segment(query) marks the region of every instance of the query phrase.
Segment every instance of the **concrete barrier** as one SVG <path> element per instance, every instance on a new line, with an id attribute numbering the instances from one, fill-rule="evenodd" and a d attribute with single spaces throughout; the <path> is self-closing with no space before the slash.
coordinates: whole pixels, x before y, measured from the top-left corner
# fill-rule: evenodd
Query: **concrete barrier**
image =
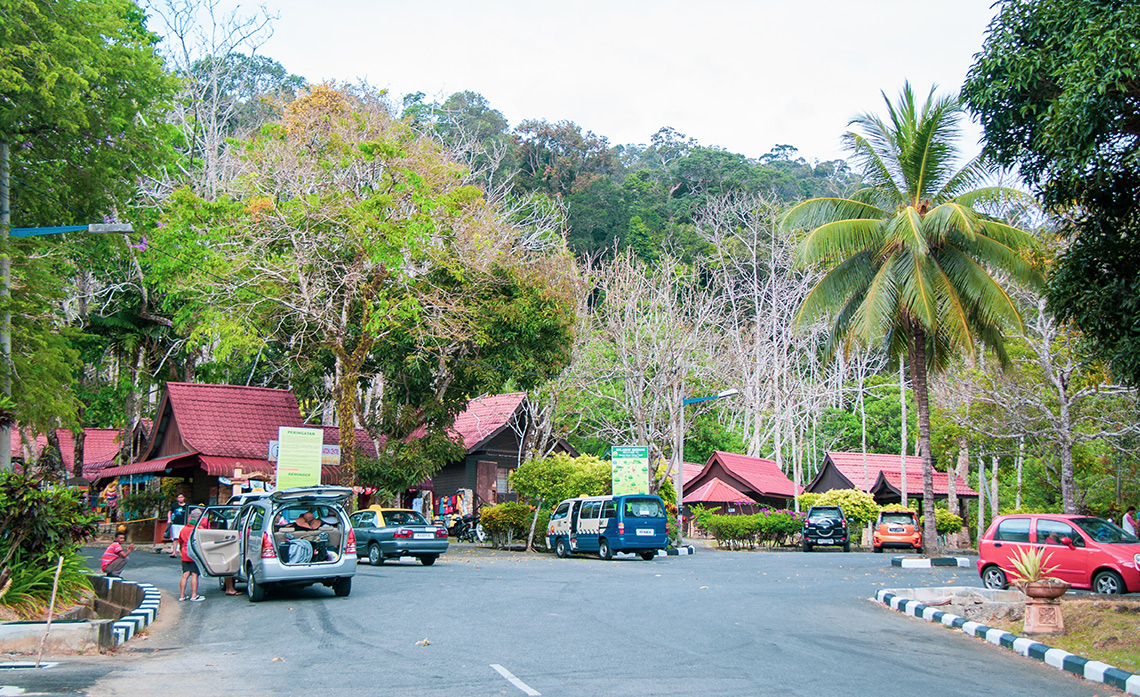
<path id="1" fill-rule="evenodd" d="M 44 647 L 46 653 L 75 653 L 95 650 L 104 651 L 129 640 L 140 630 L 154 621 L 160 607 L 160 593 L 150 584 L 92 575 L 90 578 L 95 594 L 89 611 L 70 612 L 68 618 L 53 619 Z M 17 621 L 0 623 L 0 653 L 37 653 L 47 626 L 46 622 Z M 74 615 L 94 615 L 85 618 Z"/>

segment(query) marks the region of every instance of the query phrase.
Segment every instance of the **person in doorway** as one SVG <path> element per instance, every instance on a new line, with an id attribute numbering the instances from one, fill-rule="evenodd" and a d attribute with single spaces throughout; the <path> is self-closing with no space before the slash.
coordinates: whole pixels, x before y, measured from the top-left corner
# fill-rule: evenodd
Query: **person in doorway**
<path id="1" fill-rule="evenodd" d="M 1125 531 L 1133 535 L 1137 534 L 1136 506 L 1129 506 L 1124 515 L 1122 521 L 1122 526 Z"/>
<path id="2" fill-rule="evenodd" d="M 180 550 L 180 534 L 187 521 L 187 516 L 188 510 L 184 493 L 178 493 L 174 504 L 168 513 L 167 521 L 171 531 L 172 548 L 169 556 L 173 558 L 179 554 Z"/>
<path id="3" fill-rule="evenodd" d="M 113 541 L 104 552 L 101 559 L 101 569 L 107 577 L 120 578 L 123 569 L 127 563 L 129 555 L 135 548 L 134 544 L 124 547 L 126 532 L 116 532 Z"/>
<path id="4" fill-rule="evenodd" d="M 196 602 L 202 602 L 205 598 L 198 594 L 198 584 L 200 572 L 196 563 L 188 554 L 190 536 L 193 532 L 201 515 L 202 509 L 195 509 L 190 514 L 187 524 L 182 526 L 179 536 L 179 545 L 181 550 L 182 574 L 179 585 L 180 601 L 190 600 Z M 186 592 L 187 581 L 190 582 L 191 595 L 187 597 Z"/>

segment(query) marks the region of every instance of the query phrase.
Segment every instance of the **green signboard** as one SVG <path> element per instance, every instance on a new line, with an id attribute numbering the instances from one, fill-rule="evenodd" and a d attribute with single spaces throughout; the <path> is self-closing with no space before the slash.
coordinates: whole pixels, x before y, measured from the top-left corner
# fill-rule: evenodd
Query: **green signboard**
<path id="1" fill-rule="evenodd" d="M 611 451 L 612 483 L 612 491 L 613 495 L 628 494 L 643 494 L 649 492 L 649 448 L 645 446 L 612 446 Z"/>
<path id="2" fill-rule="evenodd" d="M 278 490 L 294 487 L 320 485 L 323 438 L 323 429 L 279 427 L 276 486 Z"/>

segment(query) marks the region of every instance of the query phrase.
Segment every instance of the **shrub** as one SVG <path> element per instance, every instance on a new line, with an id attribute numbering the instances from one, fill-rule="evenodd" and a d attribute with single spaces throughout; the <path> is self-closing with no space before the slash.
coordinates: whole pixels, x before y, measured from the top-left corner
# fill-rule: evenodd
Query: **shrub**
<path id="1" fill-rule="evenodd" d="M 851 527 L 865 524 L 876 520 L 880 509 L 878 505 L 870 494 L 856 489 L 835 489 L 822 493 L 813 505 L 820 506 L 840 506 L 846 517 L 852 521 Z"/>
<path id="2" fill-rule="evenodd" d="M 755 547 L 759 544 L 773 545 L 784 544 L 802 529 L 805 515 L 788 510 L 761 509 L 758 513 L 749 515 L 722 515 L 710 513 L 702 508 L 694 513 L 698 525 L 717 540 L 718 546 L 725 546 L 731 549 Z"/>
<path id="3" fill-rule="evenodd" d="M 485 532 L 489 535 L 493 545 L 502 548 L 507 546 L 514 540 L 520 537 L 524 540 L 529 530 L 530 522 L 533 515 L 533 509 L 527 505 L 515 502 L 506 502 L 501 504 L 483 507 L 480 511 L 480 522 Z"/>
<path id="4" fill-rule="evenodd" d="M 513 489 L 521 496 L 532 502 L 542 501 L 546 507 L 553 507 L 563 500 L 580 496 L 593 496 L 609 494 L 611 490 L 611 464 L 588 454 L 574 459 L 563 452 L 545 458 L 529 460 L 510 473 L 510 482 Z"/>
<path id="5" fill-rule="evenodd" d="M 962 527 L 962 519 L 959 515 L 951 514 L 947 509 L 935 508 L 935 521 L 936 533 L 939 535 L 945 535 L 959 532 Z M 920 525 L 924 526 L 924 520 L 925 516 L 920 516 Z"/>
<path id="6" fill-rule="evenodd" d="M 68 602 L 90 587 L 84 572 L 78 549 L 84 539 L 95 533 L 97 517 L 87 510 L 74 491 L 62 488 L 44 488 L 33 478 L 11 472 L 0 473 L 0 578 L 10 574 L 10 585 L 0 601 L 24 615 L 35 612 L 46 605 L 50 595 L 55 568 L 60 556 L 64 556 L 64 567 L 60 579 L 60 598 Z"/>
<path id="7" fill-rule="evenodd" d="M 917 509 L 913 507 L 908 507 L 904 506 L 900 503 L 892 503 L 881 506 L 881 511 L 905 511 L 917 513 Z"/>
<path id="8" fill-rule="evenodd" d="M 121 500 L 119 505 L 121 509 L 127 513 L 128 519 L 151 516 L 158 512 L 168 504 L 170 500 L 160 490 L 143 490 L 124 496 Z"/>
<path id="9" fill-rule="evenodd" d="M 805 511 L 812 506 L 817 504 L 818 501 L 822 494 L 813 492 L 804 492 L 797 497 L 799 504 L 800 511 Z"/>

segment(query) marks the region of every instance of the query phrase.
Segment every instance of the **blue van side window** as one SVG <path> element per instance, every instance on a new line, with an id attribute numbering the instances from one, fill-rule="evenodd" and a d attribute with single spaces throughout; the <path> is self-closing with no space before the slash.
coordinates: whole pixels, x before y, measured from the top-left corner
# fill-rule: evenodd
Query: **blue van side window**
<path id="1" fill-rule="evenodd" d="M 623 510 L 625 518 L 665 518 L 665 511 L 659 500 L 647 498 L 643 499 L 639 498 L 628 498 L 624 500 Z"/>
<path id="2" fill-rule="evenodd" d="M 616 507 L 615 503 L 611 500 L 605 502 L 603 508 L 601 516 L 603 518 L 612 518 L 616 517 Z"/>

